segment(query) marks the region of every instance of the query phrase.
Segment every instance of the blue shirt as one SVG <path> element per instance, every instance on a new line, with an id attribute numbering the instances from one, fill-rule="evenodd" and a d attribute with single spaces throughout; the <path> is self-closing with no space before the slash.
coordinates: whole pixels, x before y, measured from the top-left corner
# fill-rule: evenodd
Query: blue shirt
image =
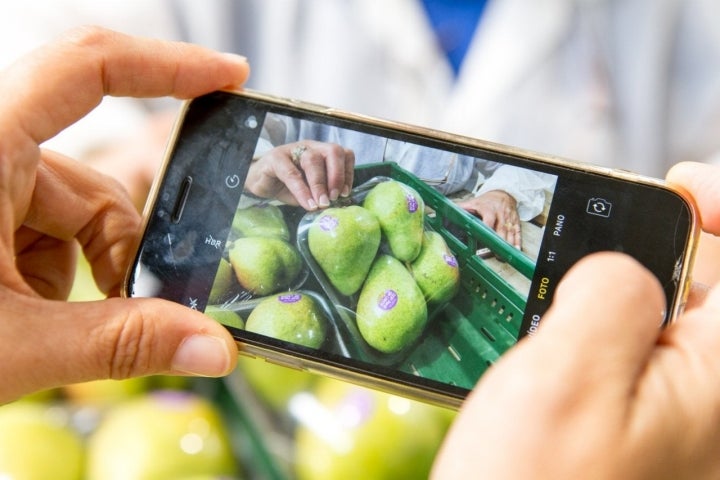
<path id="1" fill-rule="evenodd" d="M 464 58 L 484 10 L 487 0 L 421 0 L 441 48 L 445 53 L 453 69 L 453 73 L 457 76 Z"/>

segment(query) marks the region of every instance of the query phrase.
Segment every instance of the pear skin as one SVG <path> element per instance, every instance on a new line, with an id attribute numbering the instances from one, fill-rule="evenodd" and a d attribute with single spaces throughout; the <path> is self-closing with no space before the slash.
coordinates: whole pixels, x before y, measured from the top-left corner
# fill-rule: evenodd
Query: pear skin
<path id="1" fill-rule="evenodd" d="M 438 232 L 427 230 L 424 234 L 422 247 L 418 257 L 409 265 L 413 276 L 428 302 L 433 305 L 439 305 L 451 300 L 459 288 L 460 276 L 458 262 L 443 238 Z"/>
<path id="2" fill-rule="evenodd" d="M 234 242 L 228 253 L 229 259 L 239 283 L 250 292 L 255 295 L 267 295 L 288 288 L 299 273 L 302 265 L 299 253 L 289 243 L 277 238 L 265 237 L 242 237 Z"/>
<path id="3" fill-rule="evenodd" d="M 250 236 L 271 237 L 289 241 L 290 237 L 289 230 L 284 218 L 281 210 L 277 206 L 270 204 L 260 204 L 237 210 L 232 223 L 232 229 L 241 236 Z"/>
<path id="4" fill-rule="evenodd" d="M 287 292 L 264 299 L 255 307 L 248 317 L 245 327 L 248 331 L 293 343 L 313 348 L 319 348 L 325 340 L 328 321 L 323 311 L 311 296 L 300 292 Z"/>
<path id="5" fill-rule="evenodd" d="M 381 237 L 380 225 L 372 213 L 360 206 L 354 205 L 345 207 L 329 208 L 319 215 L 308 228 L 308 247 L 313 257 L 336 289 L 344 295 L 352 295 L 358 291 L 365 279 L 379 248 Z"/>
<path id="6" fill-rule="evenodd" d="M 209 306 L 205 309 L 204 314 L 212 318 L 221 324 L 239 329 L 244 329 L 245 323 L 242 317 L 234 311 L 214 306 Z"/>
<path id="7" fill-rule="evenodd" d="M 408 262 L 414 260 L 420 252 L 422 242 L 424 222 L 424 201 L 417 191 L 411 187 L 395 180 L 390 180 L 378 184 L 369 191 L 363 203 L 364 207 L 372 212 L 377 218 L 380 224 L 382 232 L 385 236 L 393 256 L 402 261 Z"/>
<path id="8" fill-rule="evenodd" d="M 415 342 L 421 335 L 427 323 L 428 313 L 425 297 L 408 270 L 400 261 L 389 255 L 380 255 L 373 264 L 359 296 L 356 312 L 356 320 L 359 331 L 369 345 L 383 353 L 395 353 Z"/>

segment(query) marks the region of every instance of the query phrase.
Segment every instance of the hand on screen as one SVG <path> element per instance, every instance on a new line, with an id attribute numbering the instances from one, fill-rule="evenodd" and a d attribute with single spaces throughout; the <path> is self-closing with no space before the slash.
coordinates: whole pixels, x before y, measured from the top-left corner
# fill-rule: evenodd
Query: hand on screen
<path id="1" fill-rule="evenodd" d="M 327 207 L 339 197 L 349 195 L 352 185 L 355 160 L 353 151 L 336 144 L 306 140 L 276 147 L 254 161 L 250 167 L 246 183 L 246 189 L 255 196 L 271 199 L 277 199 L 291 205 L 299 205 L 309 211 Z"/>
<path id="2" fill-rule="evenodd" d="M 493 190 L 478 196 L 458 203 L 465 210 L 477 216 L 488 226 L 497 232 L 498 235 L 509 243 L 517 248 L 521 248 L 522 242 L 520 221 L 517 210 L 517 202 L 512 196 L 503 191 L 497 190 Z"/>

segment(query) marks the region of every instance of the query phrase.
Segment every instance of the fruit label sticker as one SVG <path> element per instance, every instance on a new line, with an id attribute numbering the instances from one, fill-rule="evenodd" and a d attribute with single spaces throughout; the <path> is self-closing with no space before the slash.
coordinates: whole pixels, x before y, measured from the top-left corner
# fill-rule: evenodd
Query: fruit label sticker
<path id="1" fill-rule="evenodd" d="M 339 222 L 338 218 L 331 215 L 325 215 L 319 219 L 319 225 L 322 230 L 329 232 L 333 231 L 338 226 Z"/>
<path id="2" fill-rule="evenodd" d="M 406 199 L 408 211 L 411 213 L 415 213 L 417 211 L 418 207 L 418 202 L 414 195 L 413 195 L 409 193 L 407 194 L 406 195 Z"/>
<path id="3" fill-rule="evenodd" d="M 443 258 L 446 263 L 450 266 L 454 268 L 458 268 L 458 263 L 456 258 L 452 255 L 448 254 L 443 254 Z"/>
<path id="4" fill-rule="evenodd" d="M 282 303 L 289 304 L 298 302 L 302 297 L 302 295 L 298 293 L 290 293 L 292 294 L 288 294 L 280 295 L 278 296 L 278 300 Z"/>
<path id="5" fill-rule="evenodd" d="M 383 310 L 388 311 L 395 307 L 398 301 L 398 296 L 396 292 L 392 289 L 388 289 L 379 296 L 378 301 L 378 306 Z"/>

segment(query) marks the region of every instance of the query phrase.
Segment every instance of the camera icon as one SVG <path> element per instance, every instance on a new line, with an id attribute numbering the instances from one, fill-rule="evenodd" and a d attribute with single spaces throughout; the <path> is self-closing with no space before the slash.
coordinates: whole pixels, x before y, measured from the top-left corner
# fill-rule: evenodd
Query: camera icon
<path id="1" fill-rule="evenodd" d="M 588 202 L 586 211 L 590 214 L 602 217 L 609 218 L 611 211 L 612 205 L 613 204 L 602 198 L 591 198 Z"/>

